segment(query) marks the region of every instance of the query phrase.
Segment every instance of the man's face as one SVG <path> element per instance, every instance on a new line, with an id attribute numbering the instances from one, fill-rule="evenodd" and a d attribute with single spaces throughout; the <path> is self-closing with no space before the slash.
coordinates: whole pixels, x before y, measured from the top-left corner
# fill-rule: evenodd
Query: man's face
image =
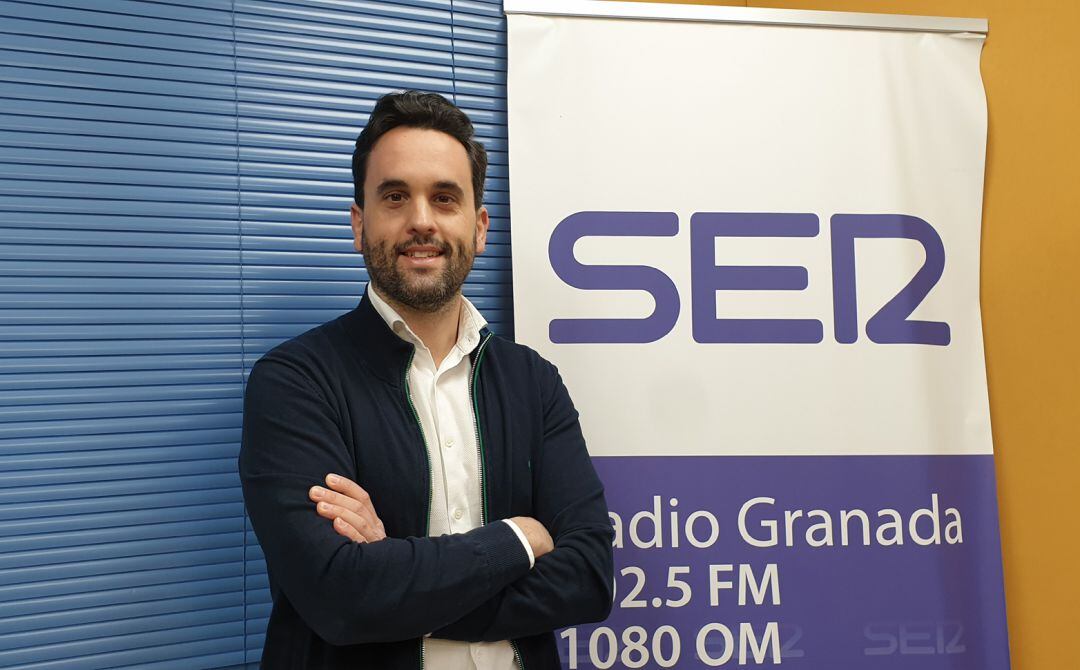
<path id="1" fill-rule="evenodd" d="M 399 127 L 388 132 L 377 141 L 369 155 L 364 186 L 364 208 L 353 205 L 351 214 L 355 248 L 363 253 L 370 278 L 384 296 L 394 302 L 419 311 L 432 312 L 446 306 L 457 294 L 472 266 L 475 254 L 484 250 L 489 221 L 487 210 L 474 204 L 470 165 L 465 148 L 451 136 L 436 130 Z"/>

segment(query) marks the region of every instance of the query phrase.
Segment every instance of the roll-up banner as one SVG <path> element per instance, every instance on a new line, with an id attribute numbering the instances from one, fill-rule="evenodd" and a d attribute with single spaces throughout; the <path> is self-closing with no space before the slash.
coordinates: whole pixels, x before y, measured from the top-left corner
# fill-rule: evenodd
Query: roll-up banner
<path id="1" fill-rule="evenodd" d="M 557 364 L 580 412 L 584 433 L 605 486 L 615 532 L 616 594 L 608 621 L 560 630 L 560 655 L 568 668 L 669 668 L 783 666 L 821 670 L 997 670 L 1009 667 L 993 458 L 979 304 L 979 250 L 987 116 L 978 63 L 988 25 L 984 20 L 577 1 L 508 0 L 509 147 L 516 338 Z"/>

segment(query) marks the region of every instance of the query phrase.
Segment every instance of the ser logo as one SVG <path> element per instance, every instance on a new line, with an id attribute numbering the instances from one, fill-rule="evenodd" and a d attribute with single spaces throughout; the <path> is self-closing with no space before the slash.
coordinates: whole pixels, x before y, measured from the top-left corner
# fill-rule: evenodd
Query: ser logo
<path id="1" fill-rule="evenodd" d="M 690 246 L 692 335 L 698 343 L 822 343 L 824 326 L 818 319 L 750 318 L 716 318 L 716 292 L 723 290 L 804 290 L 808 285 L 808 271 L 802 266 L 716 266 L 715 238 L 729 237 L 815 238 L 819 233 L 819 218 L 813 213 L 748 213 L 698 212 L 690 218 Z M 557 225 L 549 239 L 549 260 L 556 275 L 569 286 L 586 290 L 632 290 L 648 292 L 656 302 L 654 312 L 646 318 L 597 318 L 553 319 L 549 325 L 549 340 L 554 343 L 651 343 L 664 337 L 674 328 L 680 312 L 680 293 L 670 277 L 657 268 L 644 265 L 585 265 L 574 257 L 575 242 L 586 237 L 674 237 L 680 228 L 677 214 L 669 212 L 619 212 L 590 211 L 571 214 Z M 907 239 L 919 242 L 925 251 L 925 262 L 904 288 L 866 321 L 867 338 L 878 344 L 915 344 L 945 346 L 951 341 L 948 323 L 907 319 L 941 278 L 945 261 L 944 245 L 935 229 L 923 219 L 907 215 L 877 214 L 835 214 L 830 219 L 834 334 L 838 343 L 854 343 L 858 338 L 855 241 L 861 238 Z"/>
<path id="2" fill-rule="evenodd" d="M 942 621 L 940 622 L 918 622 L 898 623 L 882 622 L 868 623 L 864 628 L 864 636 L 867 641 L 877 644 L 866 646 L 863 650 L 864 656 L 917 655 L 945 655 L 962 654 L 968 651 L 964 642 L 964 625 L 958 621 Z"/>

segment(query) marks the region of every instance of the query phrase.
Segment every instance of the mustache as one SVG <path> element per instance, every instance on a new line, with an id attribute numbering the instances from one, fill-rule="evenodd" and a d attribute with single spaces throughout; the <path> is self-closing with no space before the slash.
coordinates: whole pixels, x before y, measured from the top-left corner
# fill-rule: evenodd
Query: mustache
<path id="1" fill-rule="evenodd" d="M 431 236 L 414 236 L 413 238 L 394 247 L 395 252 L 399 254 L 405 252 L 412 247 L 421 246 L 429 246 L 437 248 L 441 253 L 446 254 L 452 250 L 451 245 L 447 242 Z"/>

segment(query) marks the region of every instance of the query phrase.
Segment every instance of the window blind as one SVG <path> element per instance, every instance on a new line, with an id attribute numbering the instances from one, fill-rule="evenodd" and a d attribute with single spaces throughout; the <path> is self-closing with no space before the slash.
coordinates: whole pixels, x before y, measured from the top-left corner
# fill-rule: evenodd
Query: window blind
<path id="1" fill-rule="evenodd" d="M 354 307 L 367 280 L 348 225 L 351 146 L 379 94 L 407 87 L 441 92 L 469 111 L 491 156 L 485 201 L 492 215 L 492 233 L 465 290 L 499 333 L 512 336 L 505 114 L 505 43 L 500 3 L 458 0 L 261 2 L 240 0 L 53 2 L 0 2 L 0 460 L 0 668 L 205 668 L 254 666 L 260 655 L 270 600 L 261 553 L 245 518 L 236 470 L 244 377 L 254 362 L 273 345 Z"/>

